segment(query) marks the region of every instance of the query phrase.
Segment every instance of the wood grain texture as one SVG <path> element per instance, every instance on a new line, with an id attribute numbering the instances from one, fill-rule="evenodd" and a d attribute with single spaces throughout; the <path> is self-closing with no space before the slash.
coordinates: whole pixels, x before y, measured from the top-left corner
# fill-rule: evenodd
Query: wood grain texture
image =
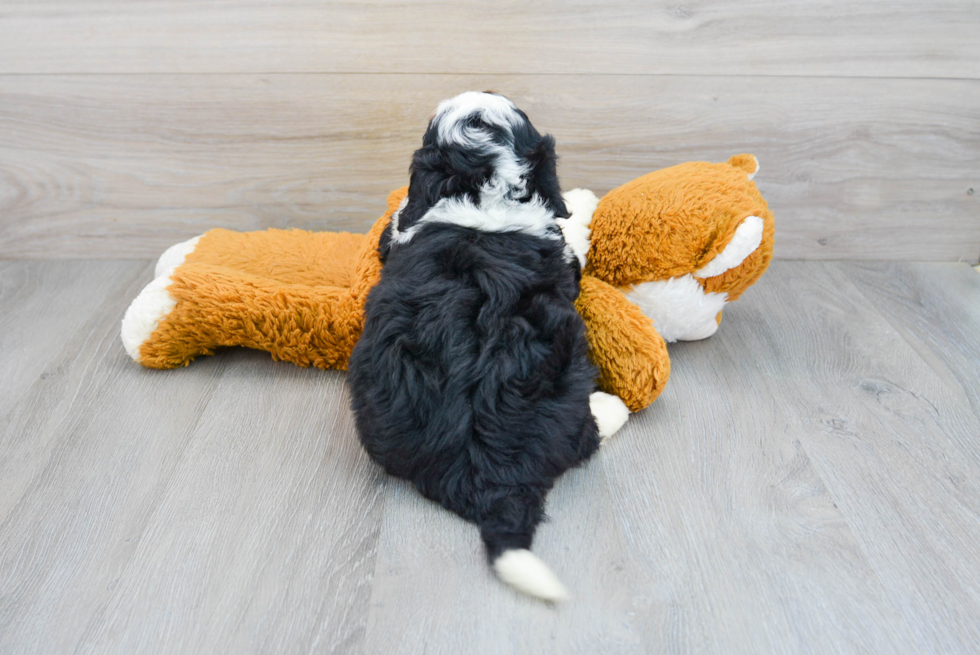
<path id="1" fill-rule="evenodd" d="M 777 264 L 747 298 L 726 312 L 734 332 L 743 332 L 763 358 L 758 364 L 766 373 L 764 392 L 793 417 L 784 428 L 796 435 L 858 541 L 890 598 L 894 600 L 915 638 L 909 644 L 918 652 L 973 652 L 980 641 L 980 441 L 980 417 L 964 400 L 960 390 L 945 383 L 872 305 L 848 277 L 845 263 L 785 262 Z"/>
<path id="2" fill-rule="evenodd" d="M 342 374 L 273 363 L 265 353 L 238 351 L 232 354 L 211 402 L 187 437 L 189 442 L 164 491 L 159 494 L 124 573 L 117 580 L 111 600 L 90 619 L 81 637 L 82 651 L 129 653 L 177 649 L 187 652 L 352 652 L 363 640 L 381 512 L 381 471 L 371 464 L 356 439 Z M 147 621 L 155 614 L 167 620 Z"/>
<path id="3" fill-rule="evenodd" d="M 976 413 L 980 415 L 980 307 L 980 275 L 964 263 L 943 265 L 902 262 L 888 265 L 853 263 L 844 267 L 848 276 L 861 290 L 866 299 L 878 310 L 929 365 L 937 375 L 959 391 Z"/>
<path id="4" fill-rule="evenodd" d="M 944 0 L 927 4 L 913 0 L 872 1 L 848 5 L 832 0 L 764 0 L 748 3 L 696 0 L 685 2 L 626 0 L 598 3 L 572 2 L 485 2 L 437 0 L 407 4 L 391 0 L 364 2 L 256 2 L 245 0 L 200 3 L 192 0 L 128 2 L 99 0 L 18 0 L 5 2 L 0 27 L 0 73 L 289 72 L 451 73 L 732 74 L 980 78 L 980 48 L 976 35 L 980 20 L 970 0 Z"/>
<path id="5" fill-rule="evenodd" d="M 120 347 L 117 322 L 128 300 L 115 297 L 110 326 L 95 342 L 67 343 L 60 363 L 72 383 L 60 398 L 39 379 L 31 396 L 15 407 L 4 427 L 0 533 L 0 652 L 213 652 L 239 644 L 253 652 L 283 652 L 297 648 L 300 633 L 306 650 L 346 652 L 346 644 L 361 639 L 377 523 L 378 471 L 371 466 L 354 439 L 341 376 L 273 363 L 262 353 L 239 351 L 195 363 L 195 371 L 151 371 L 134 365 Z M 79 279 L 94 278 L 85 272 L 105 265 L 74 263 Z"/>
<path id="6" fill-rule="evenodd" d="M 755 152 L 763 166 L 756 180 L 777 217 L 776 256 L 780 258 L 975 261 L 980 254 L 980 164 L 980 81 L 780 78 L 763 77 L 302 75 L 163 75 L 155 76 L 0 76 L 0 257 L 154 257 L 171 244 L 215 227 L 245 230 L 289 226 L 311 229 L 364 231 L 382 213 L 387 192 L 405 183 L 409 158 L 437 101 L 469 88 L 493 88 L 512 96 L 541 128 L 557 136 L 564 188 L 585 186 L 602 193 L 651 170 L 690 160 L 722 161 L 739 152 Z"/>
<path id="7" fill-rule="evenodd" d="M 70 335 L 47 345 L 61 355 L 48 366 L 57 374 L 38 377 L 5 418 L 2 433 L 0 541 L 0 652 L 68 652 L 74 647 L 89 618 L 110 600 L 117 579 L 134 553 L 139 538 L 187 443 L 188 429 L 198 421 L 225 361 L 205 362 L 195 379 L 172 378 L 170 388 L 159 387 L 160 377 L 135 368 L 119 348 L 118 328 L 124 307 L 140 286 L 126 282 L 113 294 L 101 325 L 78 339 Z M 76 262 L 76 276 L 92 280 Z M 142 262 L 139 267 L 147 274 L 152 269 Z"/>
<path id="8" fill-rule="evenodd" d="M 40 392 L 31 385 L 39 379 L 52 384 L 64 373 L 64 346 L 76 352 L 95 334 L 101 337 L 112 321 L 106 314 L 107 307 L 116 308 L 132 287 L 127 288 L 125 283 L 137 284 L 146 274 L 143 263 L 107 261 L 86 266 L 84 278 L 78 276 L 78 264 L 73 262 L 0 261 L 0 361 L 0 426 L 10 419 L 9 411 L 26 394 Z M 0 458 L 10 451 L 0 445 Z M 0 428 L 0 434 L 9 434 L 5 428 Z M 48 396 L 51 387 L 46 386 Z"/>
<path id="9" fill-rule="evenodd" d="M 4 482 L 0 502 L 0 520 L 15 508 L 25 490 L 39 478 L 50 464 L 63 437 L 60 432 L 73 424 L 76 404 L 89 398 L 92 369 L 98 368 L 119 327 L 122 316 L 120 309 L 141 289 L 151 269 L 145 262 L 93 262 L 82 267 L 76 262 L 5 262 L 1 275 L 3 292 L 0 296 L 0 343 L 3 362 L 0 371 L 0 475 Z"/>
<path id="10" fill-rule="evenodd" d="M 70 262 L 0 262 L 0 372 L 12 361 L 26 390 L 2 406 L 0 470 L 0 653 L 135 652 L 720 653 L 970 653 L 980 641 L 980 417 L 959 384 L 955 367 L 937 373 L 915 317 L 930 313 L 951 319 L 951 327 L 929 333 L 928 350 L 953 354 L 959 346 L 941 343 L 977 325 L 970 298 L 955 291 L 973 288 L 947 265 L 898 266 L 886 263 L 776 262 L 765 278 L 727 310 L 720 331 L 708 341 L 673 346 L 673 378 L 662 396 L 585 466 L 559 480 L 534 547 L 573 591 L 574 600 L 553 609 L 518 595 L 491 577 L 476 530 L 370 464 L 356 442 L 342 374 L 275 364 L 266 354 L 232 349 L 175 371 L 148 371 L 129 362 L 118 339 L 118 319 L 151 270 L 145 262 Z M 46 365 L 25 365 L 21 351 L 48 357 Z M 899 299 L 870 303 L 871 291 Z"/>

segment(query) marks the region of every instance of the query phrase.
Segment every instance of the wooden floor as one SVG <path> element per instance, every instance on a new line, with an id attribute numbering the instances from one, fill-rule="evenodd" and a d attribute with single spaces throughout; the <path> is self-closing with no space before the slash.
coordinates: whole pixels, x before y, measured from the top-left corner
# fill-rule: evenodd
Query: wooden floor
<path id="1" fill-rule="evenodd" d="M 128 360 L 118 338 L 119 321 L 129 301 L 151 276 L 148 261 L 0 261 L 0 652 L 369 653 L 970 653 L 980 649 L 980 275 L 965 264 L 777 262 L 757 286 L 726 311 L 721 331 L 708 341 L 673 346 L 673 377 L 663 397 L 639 415 L 593 461 L 563 478 L 549 499 L 550 522 L 541 528 L 534 547 L 575 594 L 572 602 L 553 608 L 516 595 L 488 572 L 477 531 L 372 466 L 356 442 L 343 374 L 274 363 L 266 354 L 235 349 L 167 373 L 143 369 Z"/>

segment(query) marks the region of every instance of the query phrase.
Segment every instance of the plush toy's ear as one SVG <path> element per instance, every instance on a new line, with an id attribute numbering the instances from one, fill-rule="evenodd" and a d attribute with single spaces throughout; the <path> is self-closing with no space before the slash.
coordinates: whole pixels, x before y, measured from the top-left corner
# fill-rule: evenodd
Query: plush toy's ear
<path id="1" fill-rule="evenodd" d="M 670 363 L 666 345 L 649 318 L 619 290 L 596 278 L 584 275 L 581 280 L 581 290 L 576 306 L 586 325 L 586 334 L 590 349 L 590 357 L 599 374 L 598 381 L 600 390 L 619 396 L 631 411 L 639 411 L 653 402 L 663 390 L 669 377 Z"/>
<path id="2" fill-rule="evenodd" d="M 759 169 L 759 163 L 756 157 L 750 154 L 739 154 L 730 158 L 727 163 L 732 166 L 743 170 L 748 174 L 748 178 L 752 180 Z"/>

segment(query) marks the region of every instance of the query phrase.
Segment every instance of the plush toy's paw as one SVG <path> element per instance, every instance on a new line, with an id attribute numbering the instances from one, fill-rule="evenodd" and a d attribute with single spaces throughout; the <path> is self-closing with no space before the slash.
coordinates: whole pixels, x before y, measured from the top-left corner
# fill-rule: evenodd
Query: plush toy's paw
<path id="1" fill-rule="evenodd" d="M 162 254 L 157 263 L 155 269 L 154 277 L 159 278 L 168 271 L 182 265 L 188 255 L 194 251 L 199 241 L 203 235 L 199 235 L 189 240 L 178 243 L 170 247 Z"/>
<path id="2" fill-rule="evenodd" d="M 738 266 L 756 250 L 762 243 L 764 228 L 764 220 L 758 216 L 750 215 L 740 223 L 731 240 L 720 253 L 705 265 L 694 273 L 695 277 L 702 279 L 718 276 Z"/>
<path id="3" fill-rule="evenodd" d="M 127 310 L 122 321 L 121 336 L 126 351 L 135 362 L 141 363 L 141 347 L 147 342 L 162 320 L 170 314 L 176 306 L 176 300 L 168 294 L 167 287 L 171 284 L 170 269 L 150 282 L 133 301 Z"/>
<path id="4" fill-rule="evenodd" d="M 599 391 L 590 394 L 590 408 L 597 424 L 600 440 L 600 444 L 605 443 L 607 439 L 615 434 L 627 422 L 630 411 L 619 397 Z"/>
<path id="5" fill-rule="evenodd" d="M 560 218 L 556 220 L 563 234 L 566 243 L 579 261 L 580 267 L 584 267 L 587 254 L 591 245 L 591 232 L 589 227 L 594 213 L 599 204 L 599 200 L 594 193 L 586 189 L 573 189 L 562 195 L 567 208 L 571 215 L 568 219 Z"/>

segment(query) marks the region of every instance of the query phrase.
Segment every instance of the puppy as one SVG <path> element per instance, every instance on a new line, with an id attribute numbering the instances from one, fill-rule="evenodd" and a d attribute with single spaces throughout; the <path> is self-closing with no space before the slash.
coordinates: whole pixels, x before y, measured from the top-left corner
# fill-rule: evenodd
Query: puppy
<path id="1" fill-rule="evenodd" d="M 556 602 L 567 592 L 548 567 L 528 550 L 544 512 L 545 496 L 561 473 L 584 462 L 627 419 L 628 411 L 616 397 L 594 392 L 596 373 L 588 360 L 584 324 L 574 307 L 580 277 L 579 262 L 564 241 L 556 219 L 569 217 L 558 186 L 554 138 L 540 135 L 522 111 L 500 94 L 467 92 L 440 104 L 411 163 L 409 193 L 381 238 L 382 276 L 366 302 L 364 331 L 350 358 L 348 377 L 357 429 L 364 448 L 388 473 L 412 481 L 422 494 L 479 526 L 488 557 L 499 578 L 526 594 Z"/>

